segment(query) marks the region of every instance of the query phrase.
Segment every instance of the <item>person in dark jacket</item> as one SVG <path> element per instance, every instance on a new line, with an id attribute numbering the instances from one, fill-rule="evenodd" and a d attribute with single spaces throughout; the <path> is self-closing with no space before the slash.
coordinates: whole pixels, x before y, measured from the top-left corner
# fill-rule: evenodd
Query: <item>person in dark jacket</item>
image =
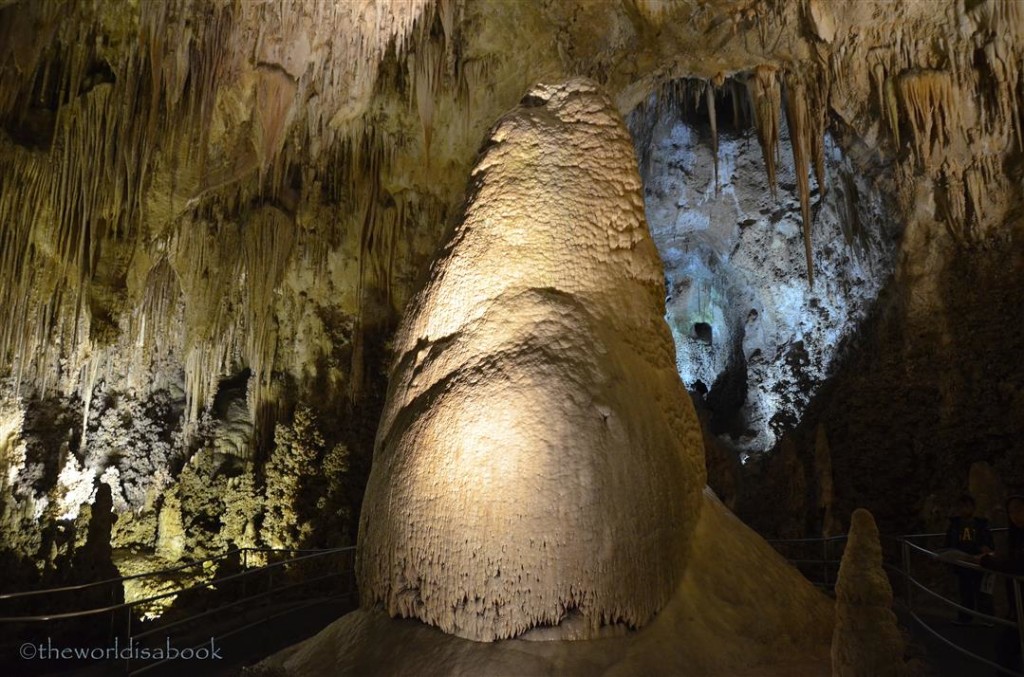
<path id="1" fill-rule="evenodd" d="M 958 550 L 973 557 L 992 553 L 994 546 L 988 520 L 975 516 L 975 501 L 972 496 L 965 494 L 960 497 L 957 504 L 958 514 L 951 518 L 946 537 L 946 548 Z M 979 610 L 983 572 L 957 565 L 954 570 L 957 578 L 961 606 L 974 610 Z M 965 611 L 958 611 L 956 624 L 964 625 L 969 624 L 974 620 L 973 616 Z"/>
<path id="2" fill-rule="evenodd" d="M 1024 576 L 1024 495 L 1013 495 L 1007 499 L 1006 506 L 1008 521 L 1006 548 L 993 553 L 982 554 L 976 560 L 983 568 L 1013 576 Z M 997 658 L 1000 665 L 1017 671 L 1021 670 L 1021 650 L 1020 637 L 1016 628 L 1004 628 L 997 643 Z M 1006 583 L 1010 619 L 1016 621 L 1018 617 L 1013 580 L 1009 578 Z M 1024 588 L 1024 580 L 1019 584 Z"/>

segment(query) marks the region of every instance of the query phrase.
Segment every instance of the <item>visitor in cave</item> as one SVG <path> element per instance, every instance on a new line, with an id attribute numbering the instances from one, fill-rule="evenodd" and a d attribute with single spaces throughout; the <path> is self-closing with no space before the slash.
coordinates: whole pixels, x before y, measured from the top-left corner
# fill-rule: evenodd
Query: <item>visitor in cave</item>
<path id="1" fill-rule="evenodd" d="M 972 496 L 965 494 L 957 500 L 957 513 L 951 518 L 946 537 L 946 547 L 962 552 L 972 557 L 976 557 L 993 552 L 994 544 L 987 519 L 975 516 L 976 503 Z M 982 580 L 985 574 L 975 569 L 957 565 L 955 569 L 958 585 L 960 604 L 970 610 L 979 610 Z M 974 617 L 967 611 L 959 610 L 954 624 L 965 625 L 973 623 Z"/>
<path id="2" fill-rule="evenodd" d="M 986 553 L 978 556 L 976 560 L 983 568 L 1006 574 L 1019 576 L 1024 574 L 1024 495 L 1012 495 L 1007 499 L 1006 506 L 1008 521 L 1006 548 L 993 553 Z M 1018 628 L 1004 627 L 996 646 L 997 658 L 1000 665 L 1016 670 L 1021 670 L 1021 648 Z M 1016 621 L 1018 617 L 1014 584 L 1009 579 L 1005 582 L 1010 620 Z"/>
<path id="3" fill-rule="evenodd" d="M 1006 503 L 1008 522 L 1006 547 L 995 552 L 983 553 L 975 558 L 980 565 L 987 569 L 1013 575 L 1024 575 L 1024 495 L 1015 494 L 1009 497 Z M 1011 605 L 1012 612 L 1015 605 Z"/>

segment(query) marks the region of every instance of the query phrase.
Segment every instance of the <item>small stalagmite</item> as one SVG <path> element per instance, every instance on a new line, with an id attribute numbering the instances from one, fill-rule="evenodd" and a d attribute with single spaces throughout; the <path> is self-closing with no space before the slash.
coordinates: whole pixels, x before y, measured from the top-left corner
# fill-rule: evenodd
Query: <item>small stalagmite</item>
<path id="1" fill-rule="evenodd" d="M 629 135 L 608 97 L 589 81 L 576 79 L 556 86 L 538 85 L 495 126 L 475 170 L 465 214 L 440 257 L 424 290 L 413 299 L 395 342 L 395 359 L 362 511 L 357 569 L 363 605 L 382 604 L 392 616 L 414 617 L 462 638 L 485 641 L 518 636 L 534 627 L 566 625 L 590 628 L 586 638 L 607 625 L 645 626 L 667 602 L 678 585 L 698 515 L 705 475 L 699 425 L 675 369 L 672 338 L 663 317 L 665 292 L 661 264 L 645 223 L 640 181 Z"/>
<path id="2" fill-rule="evenodd" d="M 904 647 L 896 617 L 892 610 L 893 593 L 884 569 L 878 529 L 870 512 L 864 509 L 856 509 L 851 517 L 851 525 L 836 587 L 836 620 L 832 643 L 832 668 L 834 677 L 904 677 L 910 673 L 903 659 Z"/>

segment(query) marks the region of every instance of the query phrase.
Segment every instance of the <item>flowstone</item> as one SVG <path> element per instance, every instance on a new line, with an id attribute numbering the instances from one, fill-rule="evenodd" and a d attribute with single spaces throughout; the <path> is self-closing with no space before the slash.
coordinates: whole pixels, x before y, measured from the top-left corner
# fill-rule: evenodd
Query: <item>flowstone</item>
<path id="1" fill-rule="evenodd" d="M 395 342 L 395 359 L 362 513 L 357 570 L 364 606 L 381 602 L 392 616 L 414 617 L 463 638 L 485 641 L 518 636 L 536 626 L 554 626 L 572 617 L 573 637 L 595 636 L 604 625 L 644 626 L 665 605 L 680 582 L 705 483 L 701 433 L 693 408 L 676 373 L 672 337 L 663 318 L 665 293 L 661 263 L 645 223 L 641 187 L 630 136 L 608 97 L 589 81 L 577 79 L 562 84 L 537 86 L 495 126 L 474 172 L 465 214 L 435 266 L 427 286 L 412 300 Z"/>

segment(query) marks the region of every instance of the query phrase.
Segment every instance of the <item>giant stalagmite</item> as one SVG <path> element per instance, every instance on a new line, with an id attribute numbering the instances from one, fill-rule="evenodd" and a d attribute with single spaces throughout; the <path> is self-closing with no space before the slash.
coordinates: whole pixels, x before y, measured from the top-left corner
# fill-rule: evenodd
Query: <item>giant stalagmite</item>
<path id="1" fill-rule="evenodd" d="M 572 617 L 592 634 L 605 624 L 644 625 L 665 605 L 680 582 L 706 483 L 699 425 L 675 369 L 672 338 L 663 317 L 665 293 L 661 263 L 645 224 L 641 186 L 629 134 L 607 96 L 588 80 L 573 80 L 556 86 L 537 86 L 495 126 L 473 173 L 464 215 L 434 266 L 428 284 L 411 303 L 397 337 L 389 391 L 376 442 L 373 466 L 363 505 L 357 569 L 364 606 L 381 602 L 392 616 L 415 617 L 460 637 L 485 641 L 516 636 L 536 626 L 552 626 Z"/>

